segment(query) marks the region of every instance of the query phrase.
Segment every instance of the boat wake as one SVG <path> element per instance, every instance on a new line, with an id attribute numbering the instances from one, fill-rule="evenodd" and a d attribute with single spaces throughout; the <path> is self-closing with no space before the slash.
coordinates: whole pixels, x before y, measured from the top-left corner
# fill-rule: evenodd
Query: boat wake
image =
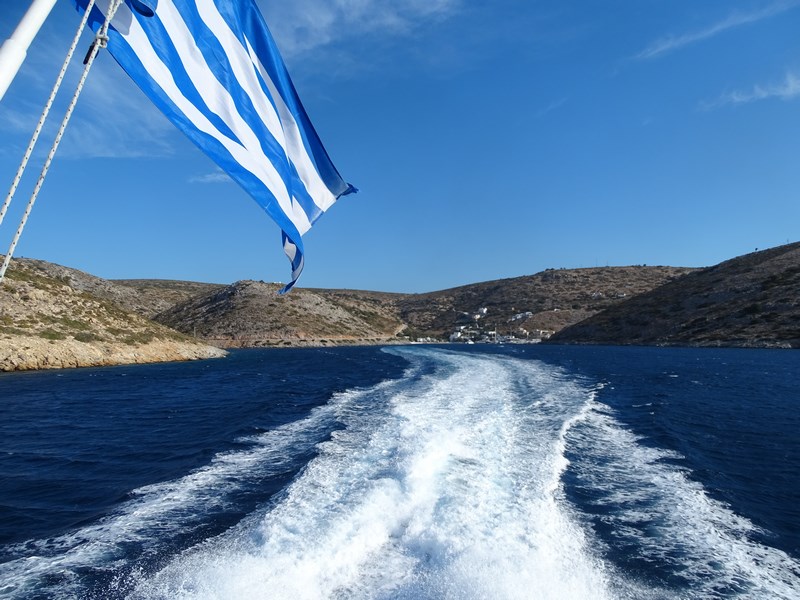
<path id="1" fill-rule="evenodd" d="M 598 400 L 602 386 L 543 362 L 494 355 L 416 348 L 388 349 L 407 358 L 411 365 L 403 378 L 334 395 L 329 402 L 296 421 L 241 441 L 242 449 L 219 454 L 209 465 L 180 479 L 136 490 L 115 514 L 60 538 L 19 545 L 17 558 L 0 566 L 1 594 L 11 598 L 78 597 L 149 599 L 274 598 L 301 599 L 536 598 L 540 599 L 687 598 L 792 598 L 799 570 L 797 562 L 780 551 L 757 544 L 749 535 L 755 526 L 709 496 L 668 451 L 647 446 L 616 419 L 611 409 Z M 279 493 L 265 495 L 257 508 L 226 532 L 177 548 L 168 541 L 201 528 L 244 490 L 254 494 L 268 477 L 289 471 L 299 455 L 304 457 L 301 470 Z M 85 571 L 110 571 L 100 590 L 81 588 Z"/>
<path id="2" fill-rule="evenodd" d="M 415 361 L 436 360 L 438 369 L 431 375 L 413 375 L 392 385 L 336 398 L 332 405 L 343 427 L 319 447 L 319 454 L 264 514 L 254 515 L 232 531 L 181 556 L 161 572 L 140 582 L 133 598 L 360 598 L 489 597 L 538 598 L 610 598 L 605 568 L 589 550 L 584 535 L 564 505 L 559 481 L 563 467 L 564 423 L 579 414 L 594 392 L 539 364 L 451 353 L 416 351 L 411 356 Z"/>

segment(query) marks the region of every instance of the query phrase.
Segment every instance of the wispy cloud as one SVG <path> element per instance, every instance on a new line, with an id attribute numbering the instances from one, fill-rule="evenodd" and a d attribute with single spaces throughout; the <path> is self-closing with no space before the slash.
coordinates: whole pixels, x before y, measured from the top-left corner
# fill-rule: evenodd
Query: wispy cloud
<path id="1" fill-rule="evenodd" d="M 61 155 L 66 158 L 153 158 L 170 156 L 175 153 L 174 144 L 177 130 L 145 97 L 127 78 L 108 57 L 107 64 L 98 66 L 93 70 L 82 95 L 75 115 L 67 131 Z"/>
<path id="2" fill-rule="evenodd" d="M 296 0 L 292 2 L 270 2 L 258 0 L 268 21 L 276 25 L 273 31 L 284 56 L 293 57 L 321 48 L 326 51 L 314 53 L 327 65 L 332 63 L 338 71 L 353 70 L 365 62 L 337 43 L 342 37 L 351 40 L 372 36 L 383 40 L 402 39 L 413 35 L 422 24 L 447 19 L 458 13 L 465 0 L 398 0 L 388 3 L 383 0 Z M 180 145 L 178 132 L 144 96 L 108 56 L 103 55 L 94 67 L 58 154 L 63 158 L 110 158 L 165 157 L 174 154 Z M 20 84 L 15 87 L 26 90 L 25 94 L 16 94 L 12 102 L 7 95 L 4 109 L 0 115 L 0 134 L 7 133 L 7 142 L 0 152 L 24 147 L 32 130 L 68 44 L 67 36 L 55 28 L 48 37 L 43 35 L 20 73 Z M 69 94 L 63 91 L 39 146 L 47 146 Z M 73 64 L 63 89 L 72 90 L 79 70 Z M 209 183 L 220 180 L 213 175 L 197 182 Z"/>
<path id="3" fill-rule="evenodd" d="M 567 97 L 563 97 L 550 103 L 550 104 L 536 112 L 536 118 L 541 118 L 549 113 L 558 109 L 562 107 L 566 103 L 568 99 Z"/>
<path id="4" fill-rule="evenodd" d="M 59 151 L 59 157 L 65 159 L 104 157 L 109 158 L 162 157 L 174 154 L 173 146 L 177 131 L 143 95 L 105 52 L 99 58 L 89 76 Z M 27 144 L 66 52 L 69 41 L 61 33 L 48 30 L 51 35 L 41 35 L 8 95 L 4 99 L 4 109 L 0 113 L 0 134 L 7 136 L 5 147 L 15 154 Z M 82 67 L 79 58 L 74 59 L 38 144 L 37 156 L 47 152 L 77 82 Z"/>
<path id="5" fill-rule="evenodd" d="M 374 34 L 398 36 L 409 35 L 420 22 L 445 19 L 459 12 L 463 0 L 396 0 L 390 3 L 380 0 L 298 0 L 294 2 L 269 2 L 259 0 L 260 7 L 270 23 L 281 23 L 273 31 L 283 54 L 290 57 L 327 45 L 338 39 Z"/>
<path id="6" fill-rule="evenodd" d="M 215 171 L 205 174 L 192 177 L 189 179 L 189 183 L 206 184 L 228 183 L 232 182 L 231 178 L 226 173 L 220 169 L 215 170 Z"/>
<path id="7" fill-rule="evenodd" d="M 705 110 L 709 110 L 727 105 L 740 105 L 764 100 L 773 99 L 789 100 L 800 97 L 800 76 L 793 73 L 787 73 L 785 79 L 780 83 L 768 85 L 756 85 L 750 90 L 727 92 L 715 101 L 701 103 L 701 108 Z"/>
<path id="8" fill-rule="evenodd" d="M 10 133 L 28 134 L 29 137 L 32 132 L 36 121 L 34 117 L 36 110 L 42 110 L 31 103 L 25 103 L 25 106 L 20 105 L 13 107 L 8 105 L 0 114 L 0 131 L 6 131 Z"/>
<path id="9" fill-rule="evenodd" d="M 634 59 L 645 60 L 655 58 L 680 49 L 684 47 L 713 37 L 731 29 L 772 17 L 800 5 L 800 0 L 779 0 L 759 9 L 748 12 L 736 11 L 719 21 L 703 29 L 676 35 L 667 36 L 654 42 L 635 56 Z"/>

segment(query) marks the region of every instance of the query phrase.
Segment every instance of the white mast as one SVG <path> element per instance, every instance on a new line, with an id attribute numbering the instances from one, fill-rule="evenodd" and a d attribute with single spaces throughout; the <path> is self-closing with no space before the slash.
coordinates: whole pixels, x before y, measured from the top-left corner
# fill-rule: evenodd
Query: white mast
<path id="1" fill-rule="evenodd" d="M 123 0 L 111 0 L 103 25 L 97 33 L 84 62 L 83 72 L 67 109 L 21 220 L 0 268 L 0 283 L 4 281 L 5 274 L 17 244 L 46 177 L 52 161 L 85 83 L 90 70 L 100 49 L 107 46 L 110 23 Z M 95 4 L 95 0 L 88 0 L 81 23 L 66 58 L 17 173 L 8 195 L 0 210 L 0 223 L 14 195 L 45 121 L 83 31 L 88 21 L 89 15 Z M 40 28 L 55 0 L 35 0 L 16 32 L 22 30 L 29 39 L 28 45 L 37 32 L 37 27 L 24 23 L 32 12 L 39 12 L 37 16 L 28 23 L 38 21 Z M 34 9 L 37 3 L 45 5 L 49 3 L 49 8 L 44 12 L 40 9 Z"/>
<path id="2" fill-rule="evenodd" d="M 44 23 L 55 4 L 57 0 L 34 0 L 28 10 L 10 38 L 0 46 L 0 101 L 20 68 L 27 55 L 27 51 L 36 35 Z"/>

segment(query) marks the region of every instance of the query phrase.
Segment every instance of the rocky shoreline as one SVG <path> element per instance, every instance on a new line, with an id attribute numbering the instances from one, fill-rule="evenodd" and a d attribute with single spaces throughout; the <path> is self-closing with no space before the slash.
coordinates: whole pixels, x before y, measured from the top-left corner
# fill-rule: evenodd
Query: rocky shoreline
<path id="1" fill-rule="evenodd" d="M 72 339 L 56 341 L 27 336 L 20 336 L 12 340 L 6 339 L 0 340 L 0 371 L 19 371 L 140 364 L 221 358 L 227 355 L 226 351 L 209 345 L 171 340 L 156 340 L 135 346 L 110 343 L 83 343 Z"/>
<path id="2" fill-rule="evenodd" d="M 253 339 L 252 338 L 206 338 L 204 341 L 218 348 L 229 349 L 268 348 L 286 348 L 290 347 L 299 348 L 333 347 L 346 346 L 372 346 L 408 344 L 408 341 L 395 338 L 382 338 L 338 337 L 318 338 L 298 337 L 264 338 Z"/>

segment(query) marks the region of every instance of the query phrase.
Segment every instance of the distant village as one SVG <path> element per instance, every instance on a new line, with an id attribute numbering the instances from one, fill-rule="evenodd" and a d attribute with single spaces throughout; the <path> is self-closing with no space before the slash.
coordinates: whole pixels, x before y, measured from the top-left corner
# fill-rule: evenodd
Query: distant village
<path id="1" fill-rule="evenodd" d="M 537 343 L 548 338 L 554 334 L 554 330 L 533 329 L 529 331 L 521 326 L 514 327 L 515 323 L 522 323 L 534 315 L 530 311 L 514 314 L 507 322 L 506 333 L 499 333 L 495 324 L 488 324 L 486 318 L 489 312 L 488 308 L 482 307 L 474 313 L 462 312 L 463 319 L 468 322 L 459 326 L 449 335 L 449 342 L 470 344 L 481 343 Z M 420 343 L 429 343 L 438 341 L 428 337 L 415 340 Z"/>

